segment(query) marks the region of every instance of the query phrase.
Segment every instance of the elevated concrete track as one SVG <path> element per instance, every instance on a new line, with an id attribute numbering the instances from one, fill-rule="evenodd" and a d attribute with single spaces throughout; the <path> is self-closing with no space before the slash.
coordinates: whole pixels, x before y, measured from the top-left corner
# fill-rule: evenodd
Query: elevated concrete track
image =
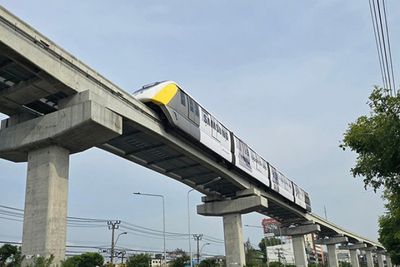
<path id="1" fill-rule="evenodd" d="M 261 202 L 250 211 L 256 211 L 276 219 L 285 225 L 300 225 L 312 223 L 320 227 L 319 237 L 324 238 L 335 236 L 343 236 L 348 238 L 348 242 L 355 244 L 360 242 L 383 251 L 383 247 L 378 243 L 367 239 L 333 224 L 312 213 L 308 213 L 289 203 L 283 198 L 244 174 L 221 161 L 209 151 L 182 137 L 162 122 L 153 111 L 120 88 L 74 57 L 2 7 L 0 7 L 0 112 L 8 115 L 9 119 L 3 120 L 0 132 L 0 157 L 16 162 L 29 161 L 30 151 L 41 149 L 54 145 L 62 147 L 71 153 L 80 152 L 92 146 L 96 146 L 116 155 L 179 181 L 197 190 L 207 196 L 204 200 L 204 205 L 256 196 L 261 197 Z M 92 133 L 94 128 L 100 134 L 84 139 L 88 132 Z M 80 120 L 75 123 L 76 115 Z M 63 119 L 69 116 L 73 119 Z"/>

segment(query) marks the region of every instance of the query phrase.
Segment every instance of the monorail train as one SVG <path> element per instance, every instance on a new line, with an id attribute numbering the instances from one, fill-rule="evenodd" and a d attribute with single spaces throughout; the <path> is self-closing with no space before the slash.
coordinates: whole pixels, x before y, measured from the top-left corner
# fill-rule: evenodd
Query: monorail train
<path id="1" fill-rule="evenodd" d="M 286 198 L 289 202 L 294 203 L 307 211 L 311 211 L 311 205 L 308 193 L 286 177 L 258 154 L 219 121 L 214 116 L 201 106 L 188 94 L 173 81 L 164 81 L 143 86 L 140 90 L 134 92 L 133 96 L 142 102 L 163 113 L 159 115 L 165 116 L 170 125 L 179 129 L 186 133 L 217 154 L 225 160 L 254 178 L 269 188 Z"/>

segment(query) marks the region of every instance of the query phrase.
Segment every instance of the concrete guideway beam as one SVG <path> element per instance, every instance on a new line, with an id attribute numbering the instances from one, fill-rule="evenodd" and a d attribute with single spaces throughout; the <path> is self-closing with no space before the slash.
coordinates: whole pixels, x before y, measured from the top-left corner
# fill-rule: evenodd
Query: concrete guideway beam
<path id="1" fill-rule="evenodd" d="M 101 144 L 121 134 L 122 134 L 122 117 L 107 109 L 93 101 L 87 101 L 73 106 L 67 107 L 58 111 L 14 125 L 0 129 L 0 157 L 9 160 L 17 162 L 26 161 L 28 156 L 28 152 L 39 147 L 45 147 L 54 144 L 58 144 L 67 149 L 72 153 L 80 152 L 96 145 Z"/>
<path id="2" fill-rule="evenodd" d="M 336 236 L 327 238 L 323 239 L 320 239 L 316 240 L 315 244 L 325 245 L 327 246 L 329 267 L 335 267 L 339 266 L 338 262 L 336 245 L 339 244 L 348 242 L 348 238 L 343 236 Z"/>
<path id="3" fill-rule="evenodd" d="M 55 264 L 63 260 L 65 255 L 67 214 L 68 190 L 69 151 L 59 146 L 51 146 L 31 151 L 28 155 L 28 167 L 26 188 L 25 207 L 23 228 L 22 253 L 26 258 L 23 264 L 25 266 L 33 263 L 33 256 L 39 255 L 46 257 L 53 255 Z"/>
<path id="4" fill-rule="evenodd" d="M 243 243 L 243 234 L 241 214 L 262 210 L 268 207 L 267 199 L 259 195 L 248 195 L 247 189 L 244 194 L 240 193 L 236 194 L 239 196 L 244 196 L 235 199 L 231 199 L 211 201 L 197 206 L 197 213 L 206 216 L 223 216 L 224 236 L 226 260 L 227 267 L 245 266 L 245 253 Z M 206 197 L 203 201 L 208 201 Z"/>
<path id="5" fill-rule="evenodd" d="M 295 262 L 296 266 L 303 267 L 308 266 L 306 253 L 305 246 L 305 242 L 304 235 L 320 232 L 320 226 L 312 223 L 306 223 L 306 224 L 294 226 L 295 227 L 287 227 L 281 228 L 281 234 L 287 236 L 292 236 L 292 240 L 294 255 Z"/>

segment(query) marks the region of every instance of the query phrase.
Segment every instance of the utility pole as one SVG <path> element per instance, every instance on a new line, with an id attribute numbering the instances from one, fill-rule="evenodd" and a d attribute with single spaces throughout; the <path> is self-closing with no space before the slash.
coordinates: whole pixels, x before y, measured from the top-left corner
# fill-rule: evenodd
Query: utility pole
<path id="1" fill-rule="evenodd" d="M 203 234 L 193 234 L 194 240 L 197 241 L 197 264 L 199 264 L 200 254 L 199 247 L 199 243 L 201 239 L 202 241 Z"/>
<path id="2" fill-rule="evenodd" d="M 112 230 L 111 249 L 110 262 L 111 266 L 114 266 L 113 262 L 114 252 L 115 243 L 114 242 L 114 234 L 116 229 L 118 229 L 121 222 L 120 220 L 115 220 L 117 221 L 107 221 L 108 229 L 111 230 Z"/>

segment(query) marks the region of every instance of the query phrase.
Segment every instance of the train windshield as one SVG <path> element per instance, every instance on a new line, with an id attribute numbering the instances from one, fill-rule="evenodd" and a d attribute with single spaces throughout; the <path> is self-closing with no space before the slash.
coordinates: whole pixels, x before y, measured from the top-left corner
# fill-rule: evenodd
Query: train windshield
<path id="1" fill-rule="evenodd" d="M 145 85 L 141 88 L 133 92 L 135 93 L 132 94 L 136 94 L 149 88 L 157 85 L 166 81 L 166 80 L 162 81 L 161 81 L 148 84 Z"/>

